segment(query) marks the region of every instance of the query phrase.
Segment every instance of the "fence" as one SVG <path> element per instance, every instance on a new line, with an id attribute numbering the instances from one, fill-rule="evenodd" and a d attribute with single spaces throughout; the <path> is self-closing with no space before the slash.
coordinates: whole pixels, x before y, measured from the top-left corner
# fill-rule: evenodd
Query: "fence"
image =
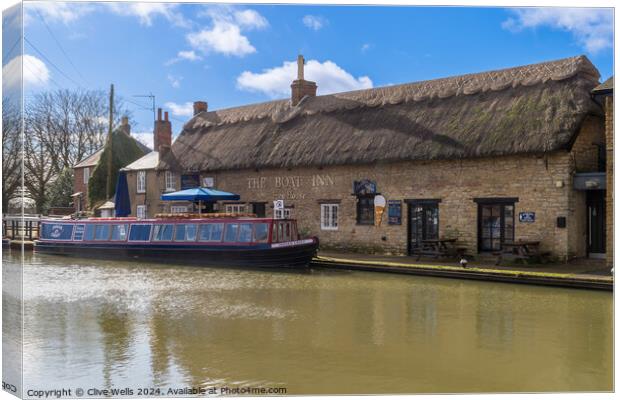
<path id="1" fill-rule="evenodd" d="M 7 215 L 3 216 L 2 233 L 3 238 L 8 238 L 12 240 L 33 240 L 39 238 L 39 226 L 40 216 L 36 215 Z"/>

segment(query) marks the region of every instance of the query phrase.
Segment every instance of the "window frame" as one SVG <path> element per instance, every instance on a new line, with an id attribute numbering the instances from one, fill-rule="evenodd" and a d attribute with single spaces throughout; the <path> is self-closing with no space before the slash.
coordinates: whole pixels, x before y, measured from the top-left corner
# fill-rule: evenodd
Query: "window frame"
<path id="1" fill-rule="evenodd" d="M 225 227 L 225 223 L 221 222 L 210 222 L 208 223 L 199 224 L 198 223 L 199 227 L 197 234 L 197 241 L 202 242 L 212 242 L 210 243 L 222 242 L 224 234 Z M 202 236 L 202 230 L 204 226 L 209 226 L 212 225 L 221 225 L 221 228 L 219 238 L 219 239 L 212 240 L 214 239 L 203 239 Z M 211 231 L 210 233 L 209 237 L 210 235 L 211 237 Z"/>
<path id="2" fill-rule="evenodd" d="M 136 205 L 136 218 L 139 219 L 146 219 L 147 217 L 147 206 L 145 205 Z M 145 210 L 143 211 L 143 215 L 141 218 L 140 213 L 139 209 L 140 210 Z"/>
<path id="3" fill-rule="evenodd" d="M 84 184 L 88 184 L 90 177 L 90 169 L 89 167 L 85 167 L 83 170 L 83 182 Z"/>
<path id="4" fill-rule="evenodd" d="M 356 195 L 356 225 L 371 226 L 375 225 L 375 218 L 374 199 L 377 194 L 367 194 L 363 195 L 359 194 L 361 195 Z M 367 201 L 371 211 L 371 217 L 367 220 L 362 220 L 361 215 L 361 209 L 367 205 L 361 203 L 366 203 Z M 363 202 L 360 200 L 364 200 Z"/>
<path id="5" fill-rule="evenodd" d="M 225 204 L 225 212 L 228 213 L 246 213 L 247 207 L 245 203 L 234 203 L 232 204 Z"/>
<path id="6" fill-rule="evenodd" d="M 166 170 L 164 174 L 164 189 L 166 192 L 175 191 L 176 189 L 176 177 L 173 171 L 167 170 Z"/>
<path id="7" fill-rule="evenodd" d="M 474 201 L 477 205 L 477 244 L 478 252 L 481 253 L 500 251 L 504 244 L 511 241 L 506 240 L 506 218 L 505 220 L 506 207 L 512 207 L 512 224 L 510 233 L 512 237 L 513 243 L 516 239 L 515 235 L 516 225 L 516 203 L 520 200 L 517 198 L 475 198 Z M 499 243 L 500 249 L 498 250 L 483 248 L 483 207 L 492 207 L 494 206 L 499 207 L 500 231 Z"/>
<path id="8" fill-rule="evenodd" d="M 292 208 L 288 207 L 286 207 L 282 209 L 274 209 L 274 218 L 277 219 L 290 219 L 291 217 L 292 212 Z M 279 217 L 278 214 L 283 214 Z"/>
<path id="9" fill-rule="evenodd" d="M 137 170 L 136 181 L 137 185 L 136 188 L 136 192 L 139 193 L 146 193 L 146 171 L 142 170 L 138 171 Z"/>
<path id="10" fill-rule="evenodd" d="M 128 231 L 127 240 L 129 242 L 134 242 L 143 243 L 150 242 L 151 240 L 152 235 L 153 231 L 153 224 L 149 223 L 137 223 L 133 224 L 130 224 L 129 233 Z M 131 240 L 131 233 L 136 226 L 148 226 L 149 228 L 149 234 L 147 239 L 145 240 Z"/>
<path id="11" fill-rule="evenodd" d="M 320 224 L 321 230 L 335 231 L 339 230 L 338 229 L 339 204 L 335 203 L 324 203 L 320 204 L 321 209 L 320 214 Z M 336 209 L 335 218 L 334 217 L 334 209 Z M 325 224 L 326 220 L 327 215 L 327 225 Z"/>

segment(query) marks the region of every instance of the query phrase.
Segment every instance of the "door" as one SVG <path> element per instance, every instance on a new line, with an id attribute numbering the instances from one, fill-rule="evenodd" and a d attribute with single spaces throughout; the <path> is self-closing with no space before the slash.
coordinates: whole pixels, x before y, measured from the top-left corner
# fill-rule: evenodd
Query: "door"
<path id="1" fill-rule="evenodd" d="M 252 212 L 257 215 L 256 216 L 260 218 L 264 218 L 266 215 L 266 203 L 262 202 L 254 202 L 256 203 L 251 203 L 252 205 Z"/>
<path id="2" fill-rule="evenodd" d="M 408 204 L 408 216 L 409 220 L 408 227 L 408 250 L 411 255 L 415 249 L 421 246 L 423 240 L 438 239 L 439 226 L 438 213 L 438 202 L 420 203 L 413 202 Z"/>
<path id="3" fill-rule="evenodd" d="M 588 256 L 593 257 L 602 257 L 605 253 L 606 232 L 605 209 L 605 190 L 592 190 L 586 192 L 587 218 L 587 242 Z"/>
<path id="4" fill-rule="evenodd" d="M 514 203 L 487 203 L 485 204 L 479 204 L 479 213 L 478 217 L 479 225 L 479 236 L 478 243 L 479 251 L 500 251 L 504 243 L 514 241 Z"/>

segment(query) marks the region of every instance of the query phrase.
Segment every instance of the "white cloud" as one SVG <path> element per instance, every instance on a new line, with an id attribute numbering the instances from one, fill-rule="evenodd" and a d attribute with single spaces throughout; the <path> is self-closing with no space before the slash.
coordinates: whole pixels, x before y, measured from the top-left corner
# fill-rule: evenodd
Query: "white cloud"
<path id="1" fill-rule="evenodd" d="M 318 94 L 326 94 L 342 92 L 360 89 L 372 88 L 373 84 L 371 80 L 368 76 L 363 76 L 356 78 L 333 62 L 328 60 L 322 63 L 316 60 L 309 60 L 306 64 L 304 74 L 307 80 L 316 81 L 318 88 Z M 285 61 L 282 66 L 264 70 L 259 73 L 244 71 L 237 79 L 237 87 L 242 90 L 245 90 L 264 93 L 271 97 L 286 96 L 290 95 L 290 86 L 292 82 L 296 77 L 297 71 L 297 65 L 295 61 Z"/>
<path id="2" fill-rule="evenodd" d="M 21 83 L 20 79 L 22 68 L 23 61 L 23 79 L 24 89 L 26 90 L 38 87 L 45 87 L 48 83 L 50 76 L 49 70 L 43 61 L 34 56 L 27 54 L 23 56 L 16 56 L 3 66 L 2 71 L 3 89 L 11 90 L 20 89 Z"/>
<path id="3" fill-rule="evenodd" d="M 552 28 L 564 30 L 572 33 L 578 44 L 593 54 L 605 48 L 611 48 L 613 44 L 613 10 L 600 8 L 557 8 L 538 8 L 516 9 L 511 11 L 516 15 L 502 23 L 502 27 L 513 32 L 518 32 L 527 28 L 534 28 L 542 26 L 548 26 Z"/>
<path id="4" fill-rule="evenodd" d="M 24 2 L 24 8 L 25 24 L 27 25 L 34 20 L 40 19 L 39 14 L 48 22 L 61 22 L 65 24 L 68 24 L 93 11 L 94 7 L 91 5 L 86 3 L 41 1 L 42 2 Z"/>
<path id="5" fill-rule="evenodd" d="M 248 54 L 255 53 L 256 49 L 251 45 L 247 37 L 242 34 L 239 26 L 229 22 L 216 20 L 211 29 L 204 29 L 198 32 L 189 33 L 186 38 L 192 47 L 204 53 L 214 52 L 241 57 Z"/>
<path id="6" fill-rule="evenodd" d="M 119 3 L 105 3 L 112 12 L 122 16 L 126 16 L 137 17 L 141 25 L 151 26 L 155 17 L 159 16 L 163 17 L 174 25 L 180 27 L 187 28 L 191 27 L 192 22 L 184 18 L 181 12 L 178 11 L 178 4 L 160 3 L 143 3 L 125 2 Z"/>
<path id="7" fill-rule="evenodd" d="M 364 53 L 365 53 L 369 50 L 371 49 L 372 45 L 368 43 L 364 43 L 361 48 L 361 52 Z"/>
<path id="8" fill-rule="evenodd" d="M 168 73 L 167 78 L 173 88 L 179 88 L 180 86 L 181 80 L 184 78 L 181 76 L 175 76 L 171 74 L 169 74 Z"/>
<path id="9" fill-rule="evenodd" d="M 164 63 L 165 66 L 169 66 L 183 60 L 194 61 L 198 61 L 203 59 L 204 58 L 196 54 L 194 50 L 191 50 L 187 51 L 178 51 L 177 56 L 169 60 Z"/>
<path id="10" fill-rule="evenodd" d="M 193 102 L 187 102 L 182 104 L 178 104 L 173 102 L 167 102 L 163 105 L 167 108 L 170 109 L 173 115 L 189 117 L 193 115 Z"/>
<path id="11" fill-rule="evenodd" d="M 254 10 L 250 9 L 246 9 L 241 11 L 234 11 L 234 20 L 241 26 L 250 29 L 261 29 L 265 28 L 269 25 L 266 19 L 260 14 Z"/>
<path id="12" fill-rule="evenodd" d="M 315 30 L 319 30 L 324 27 L 327 23 L 328 21 L 324 18 L 320 16 L 309 15 L 305 15 L 302 20 L 305 26 L 311 29 Z"/>

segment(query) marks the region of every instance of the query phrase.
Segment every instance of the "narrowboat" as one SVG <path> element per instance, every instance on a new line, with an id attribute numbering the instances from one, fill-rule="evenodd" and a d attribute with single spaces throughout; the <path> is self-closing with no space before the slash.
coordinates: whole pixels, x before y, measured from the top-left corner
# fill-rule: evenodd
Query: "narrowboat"
<path id="1" fill-rule="evenodd" d="M 39 240 L 35 241 L 35 252 L 60 255 L 114 259 L 140 259 L 206 266 L 277 268 L 299 268 L 308 266 L 318 247 L 318 238 L 299 238 L 296 220 L 246 217 L 212 217 L 186 218 L 176 217 L 148 219 L 124 218 L 94 218 L 75 220 L 50 219 L 41 221 Z"/>

